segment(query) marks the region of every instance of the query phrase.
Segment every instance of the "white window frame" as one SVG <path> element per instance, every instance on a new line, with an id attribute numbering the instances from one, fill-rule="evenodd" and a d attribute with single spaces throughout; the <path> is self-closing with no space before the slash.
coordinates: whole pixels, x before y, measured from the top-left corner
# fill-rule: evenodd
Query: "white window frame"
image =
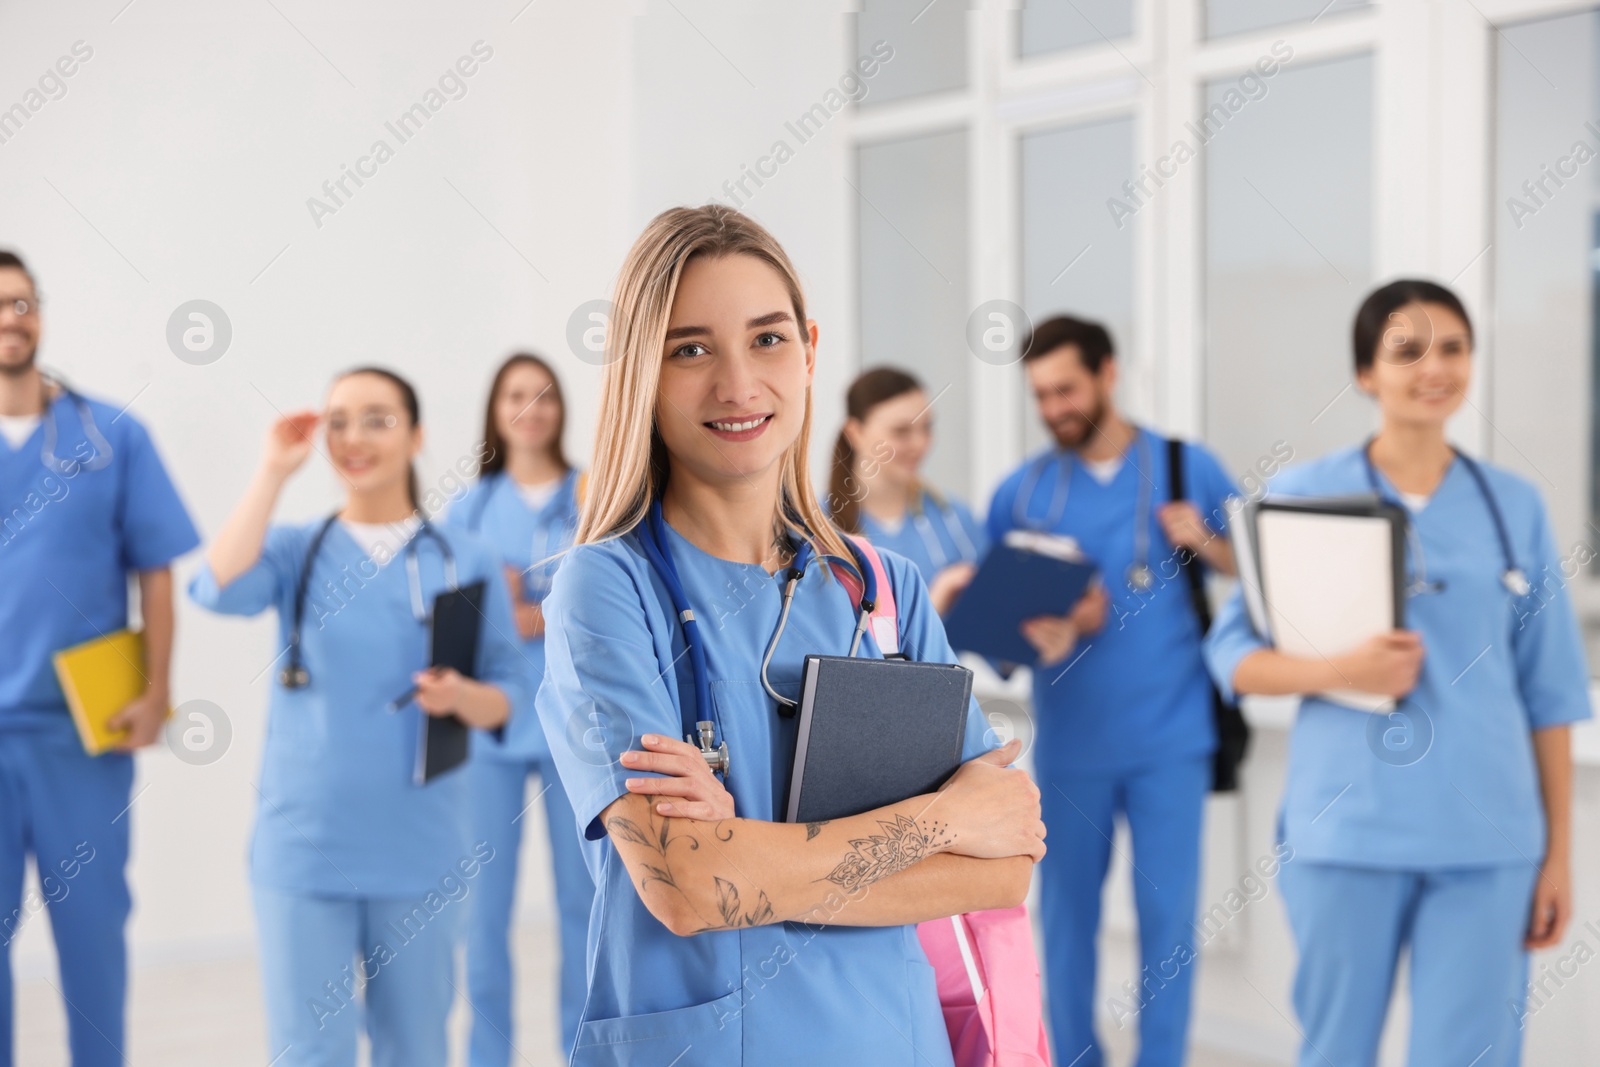
<path id="1" fill-rule="evenodd" d="M 1137 0 L 1133 38 L 1023 60 L 1016 55 L 1020 0 L 970 0 L 967 88 L 855 109 L 846 121 L 850 153 L 863 144 L 963 126 L 969 130 L 969 307 L 997 297 L 1020 302 L 1020 141 L 1029 132 L 1112 117 L 1133 116 L 1138 166 L 1161 156 L 1200 109 L 1207 81 L 1240 75 L 1280 39 L 1291 41 L 1296 65 L 1364 53 L 1374 55 L 1374 277 L 1420 272 L 1450 281 L 1485 325 L 1492 324 L 1492 126 L 1494 26 L 1595 8 L 1598 0 L 1376 0 L 1369 9 L 1209 40 L 1203 38 L 1203 0 Z M 1182 435 L 1204 437 L 1204 168 L 1190 166 L 1134 219 L 1136 247 L 1133 337 L 1118 339 L 1132 381 L 1122 400 L 1130 412 Z M 968 394 L 986 417 L 972 422 L 973 486 L 953 488 L 980 496 L 1021 459 L 1021 433 L 995 434 L 992 427 L 1031 418 L 1020 393 L 974 360 Z M 1490 377 L 1479 371 L 1471 407 L 1454 428 L 1459 440 L 1478 453 L 1491 448 L 1491 432 L 1476 411 L 1492 418 L 1493 398 L 1484 394 Z M 1485 329 L 1480 354 L 1483 368 L 1493 359 L 1492 329 Z"/>

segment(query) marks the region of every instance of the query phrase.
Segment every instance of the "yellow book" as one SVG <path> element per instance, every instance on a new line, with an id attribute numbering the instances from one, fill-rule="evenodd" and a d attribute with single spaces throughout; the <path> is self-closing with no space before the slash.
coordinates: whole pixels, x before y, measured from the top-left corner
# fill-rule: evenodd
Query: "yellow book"
<path id="1" fill-rule="evenodd" d="M 57 652 L 53 658 L 56 673 L 85 750 L 89 755 L 99 755 L 109 750 L 124 738 L 126 731 L 111 729 L 107 722 L 146 689 L 144 643 L 143 632 L 124 629 Z"/>

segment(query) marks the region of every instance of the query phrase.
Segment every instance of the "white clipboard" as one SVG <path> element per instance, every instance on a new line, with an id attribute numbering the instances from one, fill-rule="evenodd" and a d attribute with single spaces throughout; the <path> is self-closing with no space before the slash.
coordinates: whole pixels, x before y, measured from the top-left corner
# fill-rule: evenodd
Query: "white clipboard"
<path id="1" fill-rule="evenodd" d="M 1234 544 L 1245 546 L 1239 562 L 1252 623 L 1280 652 L 1308 658 L 1328 658 L 1348 652 L 1371 637 L 1403 626 L 1404 608 L 1406 513 L 1374 495 L 1334 498 L 1270 498 L 1244 506 L 1242 526 L 1248 534 Z M 1350 689 L 1336 689 L 1319 695 L 1358 710 L 1385 714 L 1395 708 L 1394 698 Z"/>

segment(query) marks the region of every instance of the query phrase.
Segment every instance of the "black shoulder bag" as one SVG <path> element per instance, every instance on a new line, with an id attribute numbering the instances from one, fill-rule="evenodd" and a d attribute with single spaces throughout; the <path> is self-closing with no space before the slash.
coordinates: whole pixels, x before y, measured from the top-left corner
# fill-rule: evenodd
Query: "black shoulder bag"
<path id="1" fill-rule="evenodd" d="M 1212 792 L 1234 792 L 1239 786 L 1239 768 L 1249 748 L 1250 728 L 1238 706 L 1225 701 L 1220 692 L 1208 677 L 1212 697 L 1213 717 L 1219 744 L 1213 756 Z M 1192 606 L 1199 623 L 1202 639 L 1210 629 L 1212 617 L 1201 566 L 1192 551 L 1179 547 L 1177 558 L 1187 580 Z M 1169 500 L 1179 502 L 1186 500 L 1183 457 L 1185 444 L 1178 439 L 1169 439 L 1167 443 L 1169 470 Z"/>

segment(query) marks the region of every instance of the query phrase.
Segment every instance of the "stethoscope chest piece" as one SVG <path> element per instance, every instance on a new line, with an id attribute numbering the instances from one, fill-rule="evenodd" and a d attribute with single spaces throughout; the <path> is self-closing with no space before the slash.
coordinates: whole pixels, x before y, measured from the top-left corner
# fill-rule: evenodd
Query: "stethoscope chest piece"
<path id="1" fill-rule="evenodd" d="M 309 670 L 302 664 L 297 662 L 287 665 L 281 669 L 278 676 L 279 683 L 283 688 L 296 690 L 302 689 L 308 686 L 310 682 Z"/>
<path id="2" fill-rule="evenodd" d="M 1489 513 L 1503 558 L 1503 568 L 1500 576 L 1501 584 L 1513 597 L 1520 598 L 1530 595 L 1532 586 L 1527 574 L 1517 563 L 1509 531 L 1498 501 L 1477 461 L 1452 446 L 1454 453 L 1471 477 Z M 1373 493 L 1383 499 L 1388 499 L 1380 482 L 1371 453 L 1373 438 L 1369 436 L 1362 449 L 1362 457 L 1368 481 Z M 1429 583 L 1414 583 L 1416 591 L 1437 592 L 1444 588 L 1443 582 Z M 1420 537 L 1416 543 L 1420 554 Z"/>
<path id="3" fill-rule="evenodd" d="M 1502 583 L 1512 595 L 1520 598 L 1529 595 L 1531 591 L 1531 584 L 1526 575 L 1520 567 L 1510 567 L 1502 573 Z"/>
<path id="4" fill-rule="evenodd" d="M 1143 562 L 1130 565 L 1126 577 L 1128 586 L 1138 592 L 1147 592 L 1155 586 L 1155 577 L 1151 568 Z"/>
<path id="5" fill-rule="evenodd" d="M 728 774 L 730 762 L 729 749 L 725 740 L 715 745 L 716 723 L 710 720 L 698 720 L 696 724 L 698 738 L 692 737 L 686 738 L 692 743 L 698 742 L 701 754 L 712 772 L 724 774 L 725 779 Z"/>

